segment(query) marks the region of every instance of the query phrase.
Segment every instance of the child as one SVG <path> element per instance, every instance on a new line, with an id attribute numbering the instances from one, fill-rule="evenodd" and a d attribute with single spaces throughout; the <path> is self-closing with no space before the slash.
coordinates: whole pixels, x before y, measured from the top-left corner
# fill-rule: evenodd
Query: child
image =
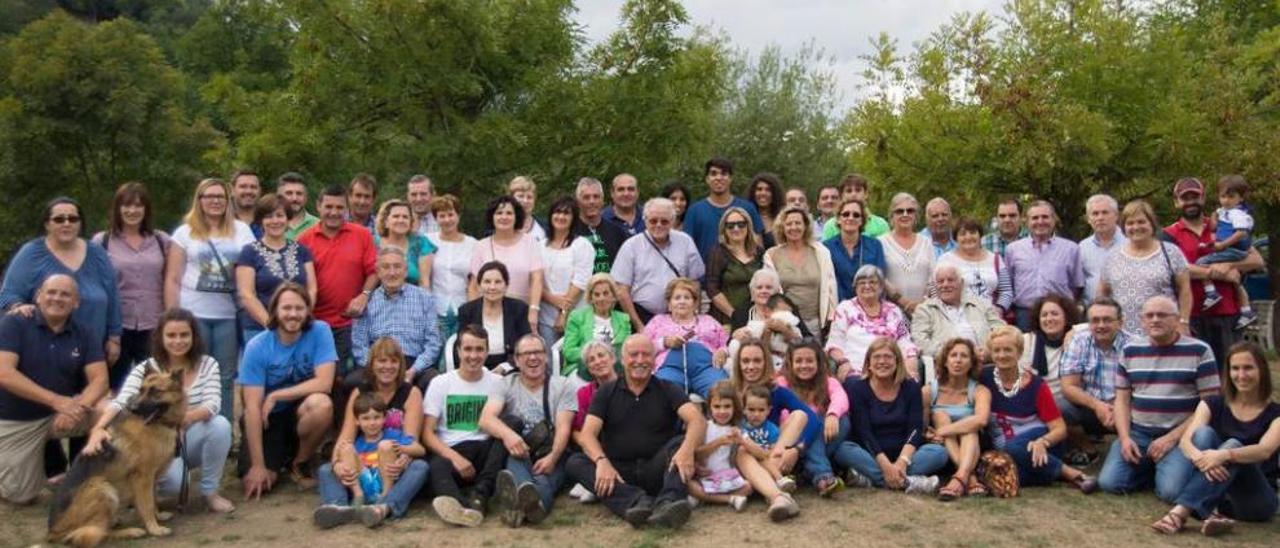
<path id="1" fill-rule="evenodd" d="M 769 388 L 761 385 L 747 387 L 744 403 L 744 416 L 741 423 L 742 438 L 740 450 L 745 450 L 759 461 L 777 483 L 780 490 L 791 494 L 796 488 L 795 481 L 781 473 L 779 463 L 770 457 L 769 452 L 780 436 L 780 428 L 768 420 L 771 410 L 771 393 Z"/>
<path id="2" fill-rule="evenodd" d="M 1228 263 L 1241 261 L 1247 257 L 1251 244 L 1250 234 L 1254 225 L 1249 206 L 1245 202 L 1245 196 L 1248 191 L 1248 184 L 1240 175 L 1226 176 L 1219 183 L 1219 191 L 1218 196 L 1220 207 L 1216 212 L 1215 242 L 1212 246 L 1214 252 L 1200 257 L 1195 263 L 1202 266 L 1218 263 Z M 1235 329 L 1242 329 L 1255 322 L 1257 317 L 1250 305 L 1248 296 L 1242 284 L 1236 283 L 1234 289 L 1237 294 L 1240 307 L 1240 315 Z M 1206 279 L 1203 284 L 1204 290 L 1203 309 L 1210 309 L 1222 299 L 1213 281 Z"/>
<path id="3" fill-rule="evenodd" d="M 731 505 L 735 511 L 742 511 L 752 490 L 733 464 L 734 452 L 744 439 L 740 430 L 736 426 L 742 414 L 740 402 L 730 380 L 722 380 L 713 385 L 708 394 L 708 410 L 711 419 L 707 427 L 704 442 L 694 453 L 698 464 L 696 476 L 687 482 L 687 487 L 693 498 L 704 502 Z"/>
<path id="4" fill-rule="evenodd" d="M 373 391 L 361 393 L 353 403 L 353 412 L 358 422 L 359 432 L 353 444 L 342 444 L 334 450 L 338 453 L 337 459 L 347 462 L 349 466 L 360 470 L 354 481 L 343 484 L 352 491 L 352 506 L 359 506 L 365 503 L 371 503 L 380 519 L 373 520 L 375 525 L 391 514 L 385 504 L 377 504 L 383 494 L 389 492 L 394 482 L 391 478 L 380 473 L 380 468 L 396 461 L 401 453 L 418 459 L 425 455 L 425 450 L 415 438 L 393 428 L 385 428 L 387 405 L 378 398 Z"/>

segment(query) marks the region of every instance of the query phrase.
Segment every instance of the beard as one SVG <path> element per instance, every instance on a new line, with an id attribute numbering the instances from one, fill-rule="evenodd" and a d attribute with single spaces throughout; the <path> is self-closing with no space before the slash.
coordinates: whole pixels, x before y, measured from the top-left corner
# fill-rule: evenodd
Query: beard
<path id="1" fill-rule="evenodd" d="M 1203 206 L 1198 204 L 1187 204 L 1182 207 L 1181 212 L 1182 218 L 1189 220 L 1196 220 L 1202 217 L 1203 213 Z"/>

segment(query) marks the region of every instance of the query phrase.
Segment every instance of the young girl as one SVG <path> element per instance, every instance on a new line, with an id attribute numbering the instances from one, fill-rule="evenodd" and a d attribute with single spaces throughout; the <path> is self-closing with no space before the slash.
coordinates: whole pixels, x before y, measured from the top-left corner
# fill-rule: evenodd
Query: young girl
<path id="1" fill-rule="evenodd" d="M 746 389 L 744 400 L 744 410 L 741 425 L 743 436 L 740 448 L 758 460 L 783 492 L 792 493 L 796 488 L 796 482 L 791 478 L 783 475 L 777 462 L 769 457 L 769 453 L 779 439 L 780 431 L 776 425 L 768 420 L 771 409 L 771 394 L 769 388 L 762 386 L 752 386 Z"/>
<path id="2" fill-rule="evenodd" d="M 752 490 L 734 465 L 735 453 L 744 438 L 737 425 L 742 415 L 741 403 L 731 382 L 724 380 L 713 385 L 708 395 L 708 410 L 711 420 L 707 427 L 704 443 L 694 453 L 699 467 L 695 478 L 687 482 L 687 487 L 693 498 L 704 502 L 731 505 L 735 511 L 742 511 Z"/>
<path id="3" fill-rule="evenodd" d="M 817 342 L 812 339 L 805 339 L 790 347 L 783 369 L 777 380 L 777 385 L 789 388 L 819 416 L 823 417 L 822 433 L 805 455 L 805 470 L 822 496 L 829 496 L 844 487 L 842 481 L 834 475 L 831 459 L 837 446 L 847 435 L 850 425 L 848 416 L 849 400 L 840 383 L 827 375 L 826 365 L 820 362 L 824 356 Z"/>

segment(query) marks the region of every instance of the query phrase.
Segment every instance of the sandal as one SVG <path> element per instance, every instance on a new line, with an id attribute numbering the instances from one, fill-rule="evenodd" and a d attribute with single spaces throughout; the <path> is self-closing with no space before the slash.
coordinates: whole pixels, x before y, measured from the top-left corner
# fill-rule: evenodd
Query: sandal
<path id="1" fill-rule="evenodd" d="M 1202 535 L 1207 536 L 1215 536 L 1228 533 L 1232 530 L 1235 524 L 1235 520 L 1227 517 L 1215 511 L 1207 518 L 1203 520 L 1201 530 Z"/>
<path id="2" fill-rule="evenodd" d="M 289 467 L 289 472 L 290 478 L 300 491 L 306 491 L 316 487 L 319 481 L 308 475 L 302 471 L 302 467 L 306 467 L 306 463 L 295 463 Z"/>
<path id="3" fill-rule="evenodd" d="M 1159 520 L 1150 525 L 1155 532 L 1168 535 L 1172 535 L 1181 532 L 1185 524 L 1186 518 L 1178 515 L 1171 510 Z"/>
<path id="4" fill-rule="evenodd" d="M 953 475 L 946 484 L 938 493 L 938 500 L 945 502 L 953 501 L 965 495 L 966 491 L 966 483 L 958 477 Z"/>
<path id="5" fill-rule="evenodd" d="M 970 476 L 968 479 L 967 490 L 967 495 L 978 497 L 987 496 L 989 493 L 988 489 L 974 476 Z"/>

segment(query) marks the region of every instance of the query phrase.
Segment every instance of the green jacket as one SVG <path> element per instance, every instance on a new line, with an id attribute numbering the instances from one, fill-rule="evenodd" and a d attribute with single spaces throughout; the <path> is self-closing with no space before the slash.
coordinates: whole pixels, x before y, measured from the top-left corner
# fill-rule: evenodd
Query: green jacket
<path id="1" fill-rule="evenodd" d="M 592 307 L 585 307 L 572 311 L 566 320 L 562 349 L 565 363 L 560 373 L 567 376 L 582 369 L 582 348 L 594 338 L 594 313 Z M 620 357 L 620 348 L 623 341 L 632 334 L 631 323 L 628 316 L 615 308 L 610 314 L 615 354 Z"/>

